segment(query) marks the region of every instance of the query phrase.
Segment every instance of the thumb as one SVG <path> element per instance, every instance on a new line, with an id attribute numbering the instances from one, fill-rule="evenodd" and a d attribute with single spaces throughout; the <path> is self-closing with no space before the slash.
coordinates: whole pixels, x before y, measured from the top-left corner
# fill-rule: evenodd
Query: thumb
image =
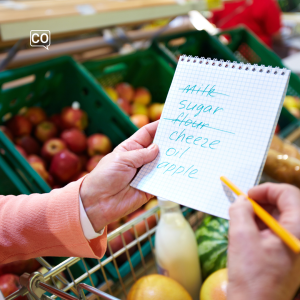
<path id="1" fill-rule="evenodd" d="M 251 203 L 243 196 L 239 196 L 235 202 L 231 206 L 229 210 L 230 218 L 230 229 L 229 231 L 230 239 L 237 240 L 241 243 L 243 239 L 244 240 L 252 241 L 256 240 L 259 236 L 259 230 L 257 226 L 255 221 L 253 208 Z"/>
<path id="2" fill-rule="evenodd" d="M 145 164 L 152 162 L 156 157 L 159 151 L 158 147 L 156 144 L 152 144 L 147 148 L 140 149 L 129 151 L 122 153 L 122 160 L 127 164 L 135 168 L 139 168 Z"/>

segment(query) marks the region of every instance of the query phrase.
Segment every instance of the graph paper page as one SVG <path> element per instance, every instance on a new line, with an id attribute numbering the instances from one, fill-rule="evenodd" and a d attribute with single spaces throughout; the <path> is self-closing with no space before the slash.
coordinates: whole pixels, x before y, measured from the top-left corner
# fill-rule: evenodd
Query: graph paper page
<path id="1" fill-rule="evenodd" d="M 196 58 L 181 56 L 166 100 L 154 141 L 159 147 L 159 153 L 156 159 L 142 168 L 131 184 L 133 187 L 149 193 L 213 215 L 228 219 L 228 209 L 233 199 L 233 194 L 220 182 L 220 176 L 225 176 L 241 189 L 246 192 L 254 185 L 263 164 L 270 140 L 281 109 L 291 71 L 286 70 Z"/>

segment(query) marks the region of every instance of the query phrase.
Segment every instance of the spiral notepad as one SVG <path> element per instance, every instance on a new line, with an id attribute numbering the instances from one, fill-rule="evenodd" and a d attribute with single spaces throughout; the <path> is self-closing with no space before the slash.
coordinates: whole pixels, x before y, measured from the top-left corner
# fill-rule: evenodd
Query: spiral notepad
<path id="1" fill-rule="evenodd" d="M 286 92 L 290 75 L 290 70 L 255 65 L 181 56 L 178 63 L 154 140 L 159 147 L 159 154 L 155 160 L 142 168 L 132 182 L 132 186 L 149 193 L 210 214 L 229 219 L 228 209 L 234 198 L 230 191 L 221 183 L 220 176 L 226 176 L 245 192 L 259 181 L 270 143 L 281 109 Z"/>

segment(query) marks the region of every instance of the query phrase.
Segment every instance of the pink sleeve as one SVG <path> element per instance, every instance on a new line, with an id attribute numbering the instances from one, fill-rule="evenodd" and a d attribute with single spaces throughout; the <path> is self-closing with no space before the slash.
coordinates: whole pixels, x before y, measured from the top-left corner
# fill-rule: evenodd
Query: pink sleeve
<path id="1" fill-rule="evenodd" d="M 66 257 L 71 256 L 82 257 L 101 258 L 104 254 L 106 250 L 106 229 L 104 234 L 98 238 L 94 239 L 89 242 L 85 237 L 81 228 L 79 212 L 79 191 L 83 178 L 67 185 L 63 188 L 54 190 L 47 194 L 38 194 L 14 196 L 0 196 L 0 264 L 7 263 L 16 260 L 22 260 L 42 256 L 57 256 Z"/>

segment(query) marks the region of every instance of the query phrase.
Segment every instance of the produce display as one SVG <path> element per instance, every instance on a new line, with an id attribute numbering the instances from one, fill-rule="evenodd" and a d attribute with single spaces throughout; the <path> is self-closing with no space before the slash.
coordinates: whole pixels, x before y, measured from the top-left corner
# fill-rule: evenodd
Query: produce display
<path id="1" fill-rule="evenodd" d="M 192 300 L 191 296 L 188 293 L 181 285 L 174 280 L 168 277 L 162 275 L 154 274 L 155 275 L 150 275 L 140 278 L 131 288 L 127 297 L 127 300 L 152 300 L 156 299 L 163 300 L 161 299 L 183 300 Z"/>
<path id="2" fill-rule="evenodd" d="M 107 154 L 112 151 L 112 144 L 110 140 L 106 135 L 98 133 L 87 136 L 84 131 L 88 124 L 88 118 L 86 112 L 78 108 L 67 107 L 63 108 L 61 114 L 56 114 L 48 117 L 43 109 L 39 107 L 31 107 L 22 115 L 17 115 L 13 117 L 0 128 L 12 142 L 16 145 L 16 149 L 25 157 L 33 169 L 53 188 L 61 187 L 70 182 L 77 180 L 92 171 L 100 160 Z"/>
<path id="3" fill-rule="evenodd" d="M 217 271 L 211 274 L 205 281 L 202 286 L 200 293 L 200 300 L 226 300 L 227 298 L 227 293 L 228 277 L 228 273 L 226 268 Z"/>
<path id="4" fill-rule="evenodd" d="M 160 119 L 164 104 L 158 103 L 152 103 L 152 98 L 149 90 L 143 87 L 139 87 L 135 89 L 129 83 L 123 82 L 118 84 L 114 87 L 109 86 L 104 88 L 106 92 L 110 97 L 125 113 L 129 115 L 132 122 L 139 128 L 143 127 L 150 122 Z"/>
<path id="5" fill-rule="evenodd" d="M 271 177 L 275 180 L 279 182 L 287 183 L 297 185 L 295 186 L 300 187 L 300 153 L 297 147 L 287 142 L 283 141 L 276 135 L 273 138 L 267 157 L 264 169 L 265 174 Z"/>
<path id="6" fill-rule="evenodd" d="M 292 96 L 286 96 L 283 104 L 285 108 L 287 108 L 288 111 L 297 118 L 300 118 L 300 99 L 298 97 Z"/>
<path id="7" fill-rule="evenodd" d="M 202 279 L 204 280 L 211 274 L 216 271 L 220 269 L 226 268 L 227 262 L 228 235 L 229 224 L 228 220 L 212 216 L 208 216 L 203 219 L 202 223 L 195 233 L 196 238 L 198 246 L 198 252 L 200 260 L 202 275 Z"/>
<path id="8" fill-rule="evenodd" d="M 56 114 L 48 117 L 43 109 L 39 107 L 31 107 L 22 115 L 17 115 L 13 117 L 4 125 L 0 126 L 0 130 L 15 144 L 17 150 L 23 155 L 34 170 L 53 188 L 59 188 L 72 181 L 77 180 L 92 171 L 103 157 L 107 154 L 112 151 L 112 144 L 109 138 L 105 135 L 96 133 L 88 137 L 84 131 L 88 125 L 88 121 L 87 114 L 79 108 L 65 107 L 60 114 Z M 130 221 L 150 209 L 157 205 L 157 199 L 152 199 L 142 208 L 132 213 L 128 216 L 122 219 L 115 221 L 108 225 L 108 232 L 113 231 L 124 223 Z M 135 229 L 137 236 L 141 236 L 147 232 L 146 223 L 142 221 L 123 234 L 126 245 L 135 240 Z M 121 236 L 118 236 L 110 242 L 111 250 L 114 253 L 124 247 Z M 154 215 L 147 218 L 148 228 L 150 229 L 156 226 L 156 219 Z M 120 266 L 128 259 L 125 253 L 117 258 L 117 262 Z M 137 250 L 137 247 L 132 247 L 129 251 L 130 255 L 134 254 Z M 110 255 L 108 247 L 105 255 Z"/>

